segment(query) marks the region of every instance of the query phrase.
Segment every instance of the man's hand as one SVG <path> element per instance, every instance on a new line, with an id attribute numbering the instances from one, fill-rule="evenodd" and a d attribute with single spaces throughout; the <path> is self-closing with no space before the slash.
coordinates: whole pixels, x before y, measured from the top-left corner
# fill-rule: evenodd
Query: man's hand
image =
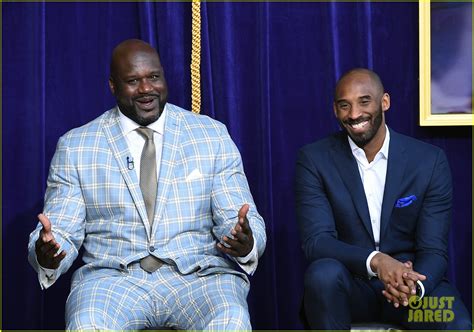
<path id="1" fill-rule="evenodd" d="M 426 276 L 413 271 L 412 264 L 410 261 L 403 263 L 383 253 L 379 253 L 375 255 L 370 263 L 372 269 L 377 273 L 379 278 L 385 284 L 385 289 L 382 293 L 390 303 L 391 301 L 396 308 L 401 304 L 407 307 L 409 298 L 416 293 L 416 287 L 415 285 L 417 280 L 425 280 Z"/>
<path id="2" fill-rule="evenodd" d="M 225 244 L 219 243 L 217 244 L 217 248 L 222 252 L 231 256 L 238 257 L 244 257 L 248 255 L 251 251 L 254 245 L 254 241 L 251 228 L 248 220 L 246 216 L 249 210 L 249 204 L 244 204 L 240 209 L 238 213 L 238 221 L 234 228 L 232 229 L 231 234 L 234 239 L 224 236 L 222 240 Z"/>
<path id="3" fill-rule="evenodd" d="M 399 285 L 396 289 L 389 285 L 383 292 L 383 294 L 389 302 L 393 302 L 394 306 L 398 308 L 398 302 L 406 306 L 406 302 L 402 302 L 400 299 L 400 294 L 403 293 L 407 294 L 406 296 L 409 300 L 411 296 L 416 296 L 416 285 L 418 280 L 423 281 L 427 277 L 417 272 L 413 271 L 413 265 L 411 261 L 406 261 L 408 262 L 402 263 L 411 271 L 403 273 L 404 285 Z"/>
<path id="4" fill-rule="evenodd" d="M 418 280 L 426 280 L 425 276 L 413 271 L 413 265 L 411 261 L 407 261 L 403 263 L 410 271 L 411 272 L 406 272 L 403 274 L 403 278 L 406 286 L 401 286 L 404 287 L 408 287 L 408 289 L 404 292 L 408 292 L 412 295 L 416 295 L 416 284 Z"/>
<path id="5" fill-rule="evenodd" d="M 35 244 L 35 250 L 37 257 L 38 262 L 41 266 L 45 268 L 54 269 L 58 268 L 60 263 L 67 254 L 63 251 L 57 253 L 60 248 L 60 246 L 55 240 L 51 230 L 51 223 L 47 217 L 43 214 L 39 214 L 38 217 L 43 227 L 39 234 L 39 237 Z"/>

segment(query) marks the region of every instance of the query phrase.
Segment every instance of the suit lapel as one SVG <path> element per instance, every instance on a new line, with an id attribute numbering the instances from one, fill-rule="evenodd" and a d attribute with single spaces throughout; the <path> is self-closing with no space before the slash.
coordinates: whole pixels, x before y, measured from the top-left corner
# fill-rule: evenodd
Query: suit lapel
<path id="1" fill-rule="evenodd" d="M 399 198 L 400 192 L 399 192 L 407 162 L 407 159 L 405 155 L 405 148 L 400 143 L 396 132 L 390 130 L 390 137 L 389 154 L 386 177 L 382 207 L 381 214 L 381 227 L 380 236 L 381 242 L 390 220 L 390 217 L 396 201 Z"/>
<path id="2" fill-rule="evenodd" d="M 155 219 L 154 224 L 158 224 L 160 222 L 167 200 L 170 186 L 174 178 L 174 169 L 176 162 L 176 156 L 177 152 L 180 148 L 179 142 L 180 134 L 181 117 L 179 113 L 175 111 L 172 105 L 167 104 L 167 111 L 164 131 L 162 153 L 161 157 L 160 172 L 158 180 L 158 185 L 157 198 L 155 210 Z"/>
<path id="3" fill-rule="evenodd" d="M 334 147 L 331 151 L 332 157 L 335 165 L 352 198 L 353 203 L 367 231 L 373 240 L 373 235 L 369 212 L 366 198 L 357 163 L 352 153 L 345 133 L 336 136 L 337 138 Z"/>
<path id="4" fill-rule="evenodd" d="M 120 124 L 119 111 L 116 107 L 103 127 L 103 131 L 107 139 L 108 143 L 117 162 L 121 173 L 129 190 L 135 204 L 144 224 L 147 222 L 147 215 L 145 206 L 139 184 L 138 178 L 135 170 L 129 170 L 127 163 L 127 157 L 131 157 L 126 140 L 123 134 L 122 128 Z M 145 227 L 149 237 L 149 227 Z"/>

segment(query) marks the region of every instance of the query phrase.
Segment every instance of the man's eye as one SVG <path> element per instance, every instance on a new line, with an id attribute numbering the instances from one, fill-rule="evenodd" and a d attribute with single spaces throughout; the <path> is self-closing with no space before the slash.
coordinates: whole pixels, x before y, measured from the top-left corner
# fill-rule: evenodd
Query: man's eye
<path id="1" fill-rule="evenodd" d="M 131 79 L 126 82 L 129 84 L 135 84 L 139 81 L 136 79 Z"/>
<path id="2" fill-rule="evenodd" d="M 339 104 L 339 108 L 342 109 L 346 109 L 350 106 L 347 104 Z"/>
<path id="3" fill-rule="evenodd" d="M 368 100 L 363 100 L 361 103 L 361 105 L 367 105 L 371 102 Z"/>
<path id="4" fill-rule="evenodd" d="M 159 80 L 160 76 L 158 75 L 153 75 L 149 78 L 154 81 L 155 81 Z"/>

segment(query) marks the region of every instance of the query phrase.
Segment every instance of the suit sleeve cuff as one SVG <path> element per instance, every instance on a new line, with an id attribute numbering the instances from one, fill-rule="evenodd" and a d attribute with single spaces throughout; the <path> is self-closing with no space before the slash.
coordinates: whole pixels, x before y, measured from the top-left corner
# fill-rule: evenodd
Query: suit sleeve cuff
<path id="1" fill-rule="evenodd" d="M 373 257 L 378 253 L 380 253 L 380 251 L 373 251 L 367 258 L 366 262 L 366 266 L 367 272 L 369 279 L 376 277 L 377 277 L 377 274 L 371 270 L 370 263 Z"/>

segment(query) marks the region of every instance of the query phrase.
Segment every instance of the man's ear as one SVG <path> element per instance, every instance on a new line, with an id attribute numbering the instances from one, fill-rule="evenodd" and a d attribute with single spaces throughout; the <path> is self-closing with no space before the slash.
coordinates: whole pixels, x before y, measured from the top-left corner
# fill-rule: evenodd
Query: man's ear
<path id="1" fill-rule="evenodd" d="M 333 108 L 334 114 L 336 117 L 337 119 L 337 106 L 335 102 L 333 102 Z"/>
<path id="2" fill-rule="evenodd" d="M 384 112 L 388 110 L 390 107 L 390 97 L 388 93 L 384 93 L 382 97 L 381 104 L 382 102 L 382 109 Z"/>
<path id="3" fill-rule="evenodd" d="M 110 77 L 108 83 L 109 83 L 109 87 L 111 91 L 112 94 L 115 95 L 115 85 L 113 81 L 113 79 L 114 78 Z"/>

